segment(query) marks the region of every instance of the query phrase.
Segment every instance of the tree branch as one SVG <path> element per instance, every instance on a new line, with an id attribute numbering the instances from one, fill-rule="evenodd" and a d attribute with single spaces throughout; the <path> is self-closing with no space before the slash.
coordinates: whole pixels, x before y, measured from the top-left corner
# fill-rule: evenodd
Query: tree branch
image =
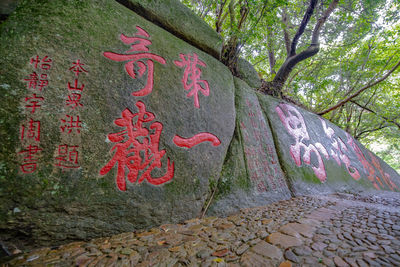
<path id="1" fill-rule="evenodd" d="M 272 94 L 277 97 L 281 94 L 282 89 L 289 75 L 295 66 L 295 65 L 304 60 L 313 56 L 318 53 L 320 48 L 319 43 L 319 37 L 321 30 L 323 26 L 326 21 L 338 4 L 339 0 L 332 0 L 332 1 L 328 8 L 324 13 L 318 20 L 315 26 L 313 31 L 311 43 L 305 50 L 298 54 L 293 55 L 289 54 L 285 61 L 279 69 L 277 73 L 272 82 L 270 82 L 271 86 L 273 90 Z M 300 25 L 296 35 L 293 39 L 292 48 L 290 53 L 294 52 L 294 54 L 298 39 L 304 31 L 299 29 L 301 28 L 306 26 L 306 24 L 304 26 Z M 307 13 L 308 12 L 313 11 L 315 7 L 311 8 L 310 7 L 314 2 L 314 0 L 311 0 L 310 5 L 307 10 L 302 22 L 303 23 L 308 23 L 309 19 Z"/>
<path id="2" fill-rule="evenodd" d="M 378 84 L 383 81 L 391 75 L 400 65 L 400 60 L 391 70 L 387 72 L 384 76 L 372 83 L 370 83 L 363 87 L 353 94 L 332 107 L 318 113 L 318 115 L 323 115 L 343 105 L 351 100 L 360 94 L 364 91 Z"/>
<path id="3" fill-rule="evenodd" d="M 340 0 L 333 0 L 330 4 L 327 10 L 326 9 L 322 17 L 319 18 L 317 23 L 315 27 L 314 28 L 312 36 L 311 45 L 315 44 L 319 44 L 319 40 L 320 32 L 327 19 L 328 19 L 331 14 L 336 8 L 339 1 Z"/>
<path id="4" fill-rule="evenodd" d="M 225 12 L 224 16 L 222 16 L 223 12 L 223 9 L 225 5 L 227 0 L 220 0 L 219 5 L 217 3 L 216 14 L 216 18 L 217 18 L 215 23 L 216 25 L 216 32 L 219 33 L 220 33 L 222 29 L 221 27 L 224 20 L 226 19 L 228 12 Z"/>
<path id="5" fill-rule="evenodd" d="M 290 48 L 289 56 L 293 56 L 296 55 L 296 49 L 298 42 L 306 27 L 310 19 L 313 14 L 316 4 L 317 6 L 318 0 L 310 0 L 310 3 L 304 15 L 301 23 L 291 43 Z"/>
<path id="6" fill-rule="evenodd" d="M 365 134 L 381 130 L 388 127 L 388 125 L 384 125 L 382 124 L 376 128 L 371 129 L 362 131 L 363 132 L 358 133 L 355 137 L 355 139 L 359 140 L 362 136 L 362 135 L 366 135 Z"/>
<path id="7" fill-rule="evenodd" d="M 288 30 L 289 25 L 287 11 L 286 13 L 286 8 L 283 8 L 282 15 L 282 22 L 284 26 L 283 29 L 285 45 L 286 50 L 287 54 L 288 57 L 290 53 L 290 38 L 287 28 Z"/>
<path id="8" fill-rule="evenodd" d="M 365 110 L 376 115 L 376 116 L 380 117 L 386 121 L 387 122 L 392 123 L 398 127 L 400 131 L 400 123 L 398 123 L 395 121 L 391 119 L 384 116 L 381 116 L 376 113 L 376 112 L 369 108 L 358 103 L 358 102 L 351 100 L 350 101 L 350 102 L 356 105 L 364 110 Z"/>
<path id="9" fill-rule="evenodd" d="M 272 74 L 276 74 L 275 70 L 274 69 L 276 62 L 273 46 L 273 42 L 272 29 L 269 25 L 267 28 L 267 40 L 268 56 L 270 69 L 270 73 Z"/>

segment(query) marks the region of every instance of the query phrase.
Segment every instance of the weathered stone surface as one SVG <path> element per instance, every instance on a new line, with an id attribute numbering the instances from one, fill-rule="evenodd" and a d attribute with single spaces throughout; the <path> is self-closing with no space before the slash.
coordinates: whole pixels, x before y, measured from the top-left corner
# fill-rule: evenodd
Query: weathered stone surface
<path id="1" fill-rule="evenodd" d="M 0 21 L 4 19 L 14 11 L 17 5 L 20 0 L 4 0 L 0 2 Z"/>
<path id="2" fill-rule="evenodd" d="M 285 249 L 288 248 L 302 245 L 302 240 L 298 238 L 276 232 L 277 233 L 273 233 L 267 237 L 267 241 L 272 244 L 280 247 Z"/>
<path id="3" fill-rule="evenodd" d="M 220 57 L 222 46 L 222 39 L 220 35 L 215 32 L 206 22 L 196 15 L 188 8 L 182 4 L 181 4 L 179 0 L 160 0 L 156 1 L 152 0 L 116 0 L 151 21 L 167 30 L 191 44 L 214 56 L 216 58 Z"/>
<path id="4" fill-rule="evenodd" d="M 270 121 L 281 163 L 295 194 L 309 193 L 316 193 L 373 189 L 400 191 L 400 177 L 398 173 L 348 134 L 336 126 L 316 115 L 287 103 L 264 95 L 259 95 L 260 102 Z"/>
<path id="5" fill-rule="evenodd" d="M 264 241 L 259 241 L 255 246 L 251 248 L 251 252 L 252 251 L 267 258 L 268 258 L 279 261 L 283 259 L 283 254 L 280 249 L 277 248 L 277 247 L 270 244 Z"/>
<path id="6" fill-rule="evenodd" d="M 254 266 L 271 266 L 275 265 L 270 261 L 272 260 L 263 257 L 255 253 L 248 251 L 241 257 L 240 262 L 241 266 L 251 267 Z"/>
<path id="7" fill-rule="evenodd" d="M 263 205 L 282 199 L 286 199 L 290 197 L 290 193 L 276 153 L 272 134 L 267 120 L 261 108 L 257 97 L 254 91 L 246 83 L 235 77 L 236 95 L 235 101 L 237 114 L 235 134 L 230 146 L 223 168 L 222 174 L 218 184 L 218 191 L 219 195 L 216 201 L 211 205 L 209 214 L 217 214 L 224 215 L 237 211 L 241 208 L 251 207 Z"/>
<path id="8" fill-rule="evenodd" d="M 280 228 L 280 231 L 289 235 L 294 235 L 292 236 L 298 237 L 301 235 L 311 238 L 313 236 L 315 229 L 315 228 L 313 225 L 301 223 L 290 223 L 285 225 Z"/>
<path id="9" fill-rule="evenodd" d="M 246 60 L 242 58 L 238 58 L 238 71 L 241 79 L 247 83 L 251 88 L 259 88 L 261 85 L 261 80 L 258 73 L 251 64 Z"/>
<path id="10" fill-rule="evenodd" d="M 151 23 L 115 1 L 26 1 L 1 25 L 0 60 L 2 67 L 0 76 L 1 106 L 1 122 L 0 227 L 2 240 L 25 238 L 36 241 L 28 245 L 53 245 L 71 240 L 87 239 L 196 217 L 200 212 L 208 193 L 210 180 L 217 180 L 234 130 L 235 120 L 233 79 L 228 69 L 214 58 Z M 186 91 L 183 84 L 186 60 L 201 74 L 195 86 L 203 86 L 195 92 L 193 87 Z M 190 138 L 200 133 L 208 140 L 189 148 L 175 142 L 175 137 Z M 48 85 L 35 81 L 34 71 L 39 80 L 48 80 Z M 135 125 L 129 135 L 122 131 Z M 36 59 L 51 61 L 35 63 Z M 128 54 L 129 59 L 117 58 Z M 139 159 L 143 159 L 143 165 L 139 167 Z M 40 138 L 37 134 L 40 120 Z M 139 136 L 134 143 L 134 133 Z M 129 158 L 127 148 L 130 143 Z M 26 164 L 24 172 L 20 168 Z M 192 56 L 191 60 L 183 55 Z"/>

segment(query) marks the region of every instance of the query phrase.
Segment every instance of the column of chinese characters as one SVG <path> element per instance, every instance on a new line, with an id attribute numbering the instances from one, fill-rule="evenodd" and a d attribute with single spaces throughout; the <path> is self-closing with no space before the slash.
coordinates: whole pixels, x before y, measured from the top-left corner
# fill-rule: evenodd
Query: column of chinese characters
<path id="1" fill-rule="evenodd" d="M 251 128 L 247 128 L 243 122 L 241 122 L 242 135 L 245 142 L 244 147 L 245 147 L 244 151 L 246 155 L 248 168 L 250 173 L 250 177 L 257 185 L 258 191 L 266 191 L 267 189 L 274 190 L 285 187 L 283 179 L 280 179 L 281 176 L 277 159 L 275 157 L 274 148 L 270 145 L 272 137 L 268 131 L 267 124 L 261 111 L 261 108 L 258 103 L 246 97 L 246 104 L 248 108 L 248 117 L 250 121 Z M 250 145 L 248 144 L 255 144 L 256 145 Z"/>
<path id="2" fill-rule="evenodd" d="M 128 171 L 127 178 L 129 182 L 133 183 L 137 181 L 139 184 L 145 180 L 152 185 L 159 185 L 170 181 L 174 175 L 174 163 L 167 157 L 166 168 L 162 161 L 166 152 L 165 150 L 159 150 L 159 143 L 163 127 L 162 123 L 155 121 L 155 115 L 151 112 L 147 111 L 145 103 L 137 100 L 136 105 L 138 112 L 134 113 L 128 108 L 124 109 L 121 114 L 121 118 L 117 118 L 114 122 L 115 125 L 125 128 L 122 131 L 108 134 L 108 139 L 112 142 L 116 143 L 111 150 L 115 152 L 112 158 L 100 171 L 100 175 L 106 175 L 116 164 L 118 165 L 116 179 L 117 188 L 122 191 L 126 191 L 126 176 L 125 172 Z M 162 64 L 166 64 L 165 59 L 158 55 L 149 52 L 148 46 L 153 42 L 149 41 L 150 36 L 142 27 L 136 26 L 137 32 L 132 38 L 121 33 L 120 40 L 126 44 L 131 45 L 131 49 L 127 51 L 127 54 L 120 54 L 112 52 L 104 52 L 103 55 L 107 58 L 116 61 L 128 61 L 125 65 L 125 70 L 131 78 L 135 79 L 140 78 L 147 72 L 146 85 L 142 88 L 133 92 L 132 95 L 136 97 L 147 96 L 152 92 L 154 81 L 154 60 Z M 153 170 L 158 169 L 162 169 L 163 165 L 166 170 L 164 175 L 160 177 L 153 177 Z"/>
<path id="3" fill-rule="evenodd" d="M 43 92 L 48 85 L 48 72 L 52 66 L 52 59 L 47 55 L 42 58 L 37 55 L 30 59 L 30 63 L 34 70 L 28 77 L 23 80 L 27 83 L 28 94 L 24 99 L 24 103 L 25 111 L 28 115 L 26 121 L 20 125 L 20 139 L 22 147 L 18 153 L 23 159 L 19 169 L 24 173 L 32 173 L 36 171 L 38 167 L 38 159 L 42 150 L 40 146 L 41 131 L 40 110 L 45 99 L 43 96 Z"/>
<path id="4" fill-rule="evenodd" d="M 303 159 L 304 163 L 311 166 L 311 153 L 314 153 L 317 158 L 318 164 L 317 166 L 312 166 L 313 171 L 317 177 L 321 182 L 325 182 L 327 177 L 324 163 L 320 154 L 320 151 L 327 160 L 329 156 L 327 151 L 322 144 L 317 142 L 313 144 L 305 144 L 310 142 L 310 139 L 303 116 L 300 113 L 296 108 L 290 105 L 282 103 L 278 105 L 275 109 L 282 123 L 285 127 L 289 134 L 295 138 L 295 144 L 290 146 L 290 153 L 292 158 L 297 166 L 301 166 L 301 159 Z M 301 149 L 305 150 L 303 156 L 301 154 Z"/>
<path id="5" fill-rule="evenodd" d="M 71 84 L 70 80 L 67 84 L 68 92 L 67 100 L 65 98 L 65 107 L 69 114 L 64 114 L 61 119 L 60 130 L 63 137 L 71 135 L 80 135 L 82 126 L 82 123 L 80 114 L 80 110 L 83 106 L 81 99 L 85 85 L 79 79 L 79 74 L 88 73 L 84 63 L 82 63 L 80 59 L 76 59 L 68 70 L 74 73 L 74 80 Z M 80 166 L 79 160 L 80 148 L 78 144 L 70 144 L 70 141 L 65 143 L 59 144 L 56 150 L 55 161 L 55 166 L 64 169 L 62 170 L 69 169 L 79 168 Z M 65 138 L 63 139 L 70 140 L 74 138 Z"/>

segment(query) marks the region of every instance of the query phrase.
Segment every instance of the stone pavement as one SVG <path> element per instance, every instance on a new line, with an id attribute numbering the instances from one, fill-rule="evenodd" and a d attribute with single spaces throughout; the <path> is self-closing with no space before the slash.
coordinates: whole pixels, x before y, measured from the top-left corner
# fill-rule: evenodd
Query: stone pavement
<path id="1" fill-rule="evenodd" d="M 125 233 L 110 237 L 95 239 L 88 242 L 75 242 L 55 248 L 43 248 L 16 256 L 3 266 L 232 266 L 361 266 L 400 266 L 400 193 L 383 192 L 377 195 L 339 194 L 324 196 L 306 196 L 278 202 L 264 207 L 245 209 L 239 213 L 226 218 L 209 217 L 202 219 L 193 219 L 177 225 L 168 224 L 142 232 Z"/>

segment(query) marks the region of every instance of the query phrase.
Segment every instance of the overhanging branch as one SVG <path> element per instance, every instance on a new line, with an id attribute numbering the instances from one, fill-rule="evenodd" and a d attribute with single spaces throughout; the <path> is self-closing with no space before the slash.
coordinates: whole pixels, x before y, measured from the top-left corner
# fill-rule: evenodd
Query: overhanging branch
<path id="1" fill-rule="evenodd" d="M 318 113 L 318 115 L 323 115 L 333 110 L 334 110 L 348 102 L 359 95 L 366 90 L 378 84 L 388 78 L 400 65 L 400 60 L 395 66 L 382 77 L 374 82 L 370 83 L 365 86 L 361 88 L 356 92 L 350 96 L 343 100 L 338 103 L 332 107 Z"/>

